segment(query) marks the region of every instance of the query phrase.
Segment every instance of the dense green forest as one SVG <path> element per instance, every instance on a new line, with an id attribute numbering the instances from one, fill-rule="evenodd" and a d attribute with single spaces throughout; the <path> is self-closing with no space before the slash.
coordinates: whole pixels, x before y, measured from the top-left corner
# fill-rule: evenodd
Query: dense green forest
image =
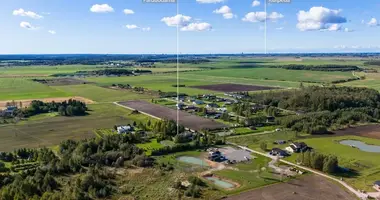
<path id="1" fill-rule="evenodd" d="M 301 70 L 320 71 L 362 71 L 362 69 L 357 66 L 347 65 L 333 65 L 329 64 L 331 65 L 285 65 L 271 66 L 268 67 L 272 68 L 279 68 L 291 70 Z"/>

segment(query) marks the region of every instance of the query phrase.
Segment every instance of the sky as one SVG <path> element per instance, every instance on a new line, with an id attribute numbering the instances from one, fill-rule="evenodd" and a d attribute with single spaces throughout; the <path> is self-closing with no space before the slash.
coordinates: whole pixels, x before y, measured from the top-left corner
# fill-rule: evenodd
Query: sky
<path id="1" fill-rule="evenodd" d="M 275 3 L 263 0 L 177 0 L 177 3 L 145 3 L 141 0 L 3 0 L 0 9 L 0 54 L 68 54 L 83 53 L 106 54 L 173 54 L 180 53 L 185 54 L 198 53 L 202 54 L 217 53 L 249 53 L 316 52 L 380 52 L 380 0 L 355 1 L 351 0 L 293 0 L 289 3 Z"/>

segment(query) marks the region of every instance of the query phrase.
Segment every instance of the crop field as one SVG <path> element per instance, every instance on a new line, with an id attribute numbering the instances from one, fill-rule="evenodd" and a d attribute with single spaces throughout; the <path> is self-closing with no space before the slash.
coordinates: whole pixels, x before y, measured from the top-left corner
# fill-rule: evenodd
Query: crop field
<path id="1" fill-rule="evenodd" d="M 340 84 L 341 85 L 345 86 L 358 87 L 363 87 L 372 88 L 378 90 L 380 90 L 380 73 L 367 73 L 365 74 L 365 78 L 364 80 L 360 80 L 351 82 L 348 82 Z"/>
<path id="2" fill-rule="evenodd" d="M 95 135 L 93 130 L 100 129 L 108 129 L 113 128 L 114 125 L 129 124 L 135 121 L 139 122 L 140 121 L 145 123 L 149 118 L 152 122 L 155 120 L 141 114 L 131 114 L 131 111 L 112 104 L 103 103 L 105 104 L 92 104 L 87 106 L 90 108 L 89 115 L 77 117 L 65 117 L 53 115 L 50 116 L 46 115 L 43 117 L 36 119 L 32 119 L 15 124 L 0 126 L 0 151 L 13 151 L 14 149 L 27 147 L 31 148 L 47 146 L 46 147 L 57 145 L 63 140 L 68 139 L 82 139 L 96 136 Z"/>
<path id="3" fill-rule="evenodd" d="M 378 139 L 380 139 L 380 125 L 376 124 L 372 125 L 368 125 L 350 128 L 344 129 L 345 130 L 334 131 L 335 135 L 340 136 L 353 135 L 371 138 Z"/>
<path id="4" fill-rule="evenodd" d="M 192 86 L 195 88 L 210 90 L 222 92 L 232 92 L 251 91 L 258 91 L 267 90 L 278 89 L 278 88 L 262 86 L 247 85 L 233 84 L 216 84 L 214 85 L 210 85 Z"/>
<path id="5" fill-rule="evenodd" d="M 254 190 L 246 192 L 233 196 L 226 198 L 226 200 L 249 200 L 253 199 L 268 200 L 292 200 L 297 199 L 320 200 L 355 200 L 356 198 L 348 192 L 343 189 L 339 186 L 326 179 L 316 175 L 309 175 L 296 179 L 292 180 L 288 182 L 276 184 Z"/>
<path id="6" fill-rule="evenodd" d="M 133 101 L 119 102 L 120 105 L 143 112 L 161 119 L 166 119 L 173 120 L 177 121 L 177 111 L 160 105 L 152 104 L 148 102 L 144 101 L 140 101 L 136 100 L 138 101 Z M 194 115 L 188 113 L 183 111 L 179 111 L 179 123 L 184 126 L 193 130 L 200 131 L 204 129 L 208 129 L 210 130 L 217 129 L 221 129 L 227 127 L 227 126 L 221 123 Z"/>
<path id="7" fill-rule="evenodd" d="M 73 96 L 68 92 L 57 90 L 48 86 L 26 79 L 22 78 L 0 78 L 0 100 L 17 100 L 28 99 L 37 98 L 35 99 L 43 98 L 62 97 L 66 97 Z"/>
<path id="8" fill-rule="evenodd" d="M 88 84 L 89 82 L 83 80 L 72 78 L 50 78 L 48 79 L 33 79 L 33 81 L 50 86 L 56 86 L 69 85 L 73 85 Z"/>
<path id="9" fill-rule="evenodd" d="M 232 77 L 253 79 L 276 80 L 285 81 L 306 82 L 310 82 L 331 83 L 332 81 L 349 79 L 353 77 L 351 72 L 323 72 L 319 71 L 297 70 L 291 70 L 272 68 L 253 68 L 249 69 L 229 69 L 213 70 L 194 72 L 185 72 L 188 74 L 202 75 L 212 77 Z"/>
<path id="10" fill-rule="evenodd" d="M 81 96 L 95 101 L 98 102 L 107 102 L 122 101 L 136 99 L 150 99 L 151 97 L 147 95 L 137 93 L 129 91 L 123 90 L 117 90 L 105 88 L 94 85 L 89 84 L 85 84 L 83 85 L 79 85 L 61 86 L 57 86 L 51 87 L 59 91 L 66 92 L 77 96 Z"/>
<path id="11" fill-rule="evenodd" d="M 53 74 L 62 73 L 73 73 L 77 71 L 87 71 L 99 69 L 102 69 L 102 66 L 84 65 L 60 65 L 58 66 L 36 66 L 14 67 L 8 67 L 0 68 L 0 77 L 19 76 L 48 76 Z"/>

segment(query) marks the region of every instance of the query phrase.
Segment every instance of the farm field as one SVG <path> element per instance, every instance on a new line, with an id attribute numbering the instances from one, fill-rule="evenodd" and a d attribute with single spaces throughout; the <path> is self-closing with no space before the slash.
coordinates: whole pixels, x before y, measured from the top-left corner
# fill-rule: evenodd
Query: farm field
<path id="1" fill-rule="evenodd" d="M 177 121 L 177 110 L 172 109 L 159 105 L 148 103 L 150 102 L 136 100 L 136 101 L 117 102 L 119 105 L 134 109 L 162 119 L 168 119 Z M 200 131 L 207 129 L 211 130 L 216 129 L 220 129 L 228 127 L 221 123 L 194 115 L 188 113 L 183 111 L 178 112 L 179 117 L 178 122 L 182 125 L 193 130 Z"/>
<path id="2" fill-rule="evenodd" d="M 340 84 L 339 85 L 355 87 L 363 87 L 372 88 L 378 90 L 380 90 L 380 73 L 366 73 L 365 76 L 366 77 L 364 80 L 360 80 L 351 82 L 348 82 Z"/>
<path id="3" fill-rule="evenodd" d="M 0 100 L 15 100 L 30 99 L 34 98 L 38 99 L 43 98 L 62 97 L 66 97 L 73 96 L 68 92 L 57 90 L 48 86 L 38 83 L 32 81 L 27 79 L 21 78 L 0 78 Z"/>
<path id="4" fill-rule="evenodd" d="M 326 179 L 316 175 L 308 175 L 292 180 L 288 182 L 276 184 L 254 190 L 246 192 L 233 196 L 226 198 L 226 200 L 249 200 L 253 199 L 268 200 L 291 200 L 298 199 L 321 200 L 355 200 L 356 198 L 348 192 L 343 189 L 338 185 Z"/>
<path id="5" fill-rule="evenodd" d="M 215 84 L 213 85 L 208 85 L 194 86 L 191 87 L 195 88 L 203 89 L 221 92 L 234 92 L 253 91 L 259 91 L 268 90 L 279 89 L 279 88 L 260 86 L 249 85 L 231 84 Z"/>
<path id="6" fill-rule="evenodd" d="M 72 117 L 53 116 L 44 115 L 40 118 L 35 119 L 31 118 L 30 120 L 21 122 L 18 124 L 6 125 L 0 126 L 0 151 L 12 151 L 15 149 L 29 147 L 27 148 L 46 147 L 57 145 L 63 140 L 68 139 L 82 139 L 96 136 L 93 132 L 95 129 L 110 128 L 117 124 L 126 124 L 140 121 L 144 122 L 151 118 L 141 114 L 131 114 L 131 111 L 112 104 L 103 103 L 105 104 L 92 104 L 88 105 L 90 110 L 88 116 Z"/>
<path id="7" fill-rule="evenodd" d="M 61 86 L 57 86 L 51 87 L 59 91 L 66 92 L 77 96 L 81 96 L 95 101 L 98 102 L 107 102 L 122 101 L 134 99 L 148 99 L 152 98 L 150 96 L 129 91 L 123 90 L 117 90 L 100 87 L 95 85 L 86 84 L 84 85 L 79 85 Z"/>
<path id="8" fill-rule="evenodd" d="M 223 77 L 230 77 L 245 78 L 256 79 L 288 81 L 305 82 L 310 82 L 331 83 L 332 81 L 349 79 L 353 77 L 351 72 L 323 72 L 319 71 L 297 70 L 291 70 L 272 68 L 253 68 L 249 69 L 230 69 L 212 70 L 196 72 L 183 72 L 189 74 L 202 75 L 212 77 L 210 76 Z"/>
<path id="9" fill-rule="evenodd" d="M 372 124 L 374 125 L 368 125 L 356 127 L 348 128 L 343 130 L 335 131 L 334 134 L 338 136 L 345 135 L 353 135 L 371 138 L 378 139 L 380 139 L 380 125 L 376 124 Z"/>

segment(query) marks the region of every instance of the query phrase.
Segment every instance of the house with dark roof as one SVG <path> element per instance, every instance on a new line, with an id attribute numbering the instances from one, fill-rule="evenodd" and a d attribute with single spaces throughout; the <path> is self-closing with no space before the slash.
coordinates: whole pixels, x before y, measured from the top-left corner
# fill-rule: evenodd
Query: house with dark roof
<path id="1" fill-rule="evenodd" d="M 281 149 L 277 148 L 273 148 L 270 153 L 270 155 L 274 156 L 278 156 L 283 157 L 289 156 L 289 154 L 285 151 Z"/>
<path id="2" fill-rule="evenodd" d="M 292 143 L 291 143 L 289 147 L 294 151 L 292 152 L 304 152 L 310 149 L 306 143 L 302 142 L 298 143 L 299 142 L 294 142 Z"/>
<path id="3" fill-rule="evenodd" d="M 380 191 L 380 180 L 376 181 L 374 183 L 374 188 L 379 191 Z"/>

